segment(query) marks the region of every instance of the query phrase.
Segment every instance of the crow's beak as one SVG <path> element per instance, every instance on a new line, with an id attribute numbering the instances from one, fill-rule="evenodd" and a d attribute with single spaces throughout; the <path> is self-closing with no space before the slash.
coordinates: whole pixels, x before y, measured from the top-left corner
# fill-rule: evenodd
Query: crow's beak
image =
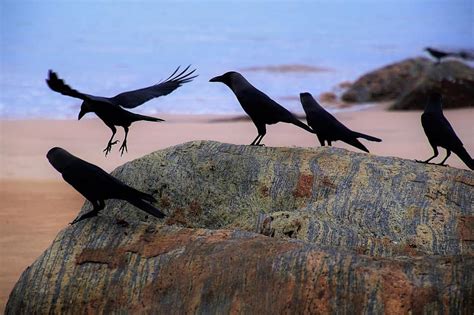
<path id="1" fill-rule="evenodd" d="M 87 113 L 84 111 L 82 109 L 78 115 L 78 120 L 79 120 Z"/>
<path id="2" fill-rule="evenodd" d="M 221 76 L 217 76 L 215 77 L 210 79 L 209 82 L 222 82 L 222 78 Z"/>

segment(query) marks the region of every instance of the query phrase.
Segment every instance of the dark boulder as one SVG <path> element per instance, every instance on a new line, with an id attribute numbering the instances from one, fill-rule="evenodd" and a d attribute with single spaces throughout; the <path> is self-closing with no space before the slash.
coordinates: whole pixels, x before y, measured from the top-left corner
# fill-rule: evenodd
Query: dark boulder
<path id="1" fill-rule="evenodd" d="M 444 108 L 474 107 L 474 69 L 468 65 L 454 60 L 448 60 L 437 64 L 426 58 L 412 58 L 376 70 L 361 77 L 342 95 L 342 99 L 347 102 L 373 102 L 395 100 L 390 109 L 423 109 L 426 103 L 428 94 L 441 89 L 444 97 Z"/>

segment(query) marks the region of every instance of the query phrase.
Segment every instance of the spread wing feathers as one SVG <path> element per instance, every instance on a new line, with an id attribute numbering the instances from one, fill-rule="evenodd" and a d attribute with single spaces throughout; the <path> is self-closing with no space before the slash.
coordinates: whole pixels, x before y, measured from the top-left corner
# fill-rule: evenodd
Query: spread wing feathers
<path id="1" fill-rule="evenodd" d="M 198 76 L 196 75 L 192 76 L 196 69 L 188 72 L 190 65 L 182 71 L 178 73 L 180 66 L 164 81 L 152 86 L 132 91 L 124 92 L 110 98 L 110 101 L 117 105 L 127 108 L 134 108 L 154 98 L 161 96 L 168 95 L 183 84 L 191 81 Z"/>
<path id="2" fill-rule="evenodd" d="M 63 81 L 65 80 L 60 79 L 57 74 L 53 71 L 49 69 L 48 78 L 46 81 L 47 85 L 54 91 L 59 93 L 65 95 L 84 100 L 90 100 L 91 96 L 82 93 L 72 88 Z"/>

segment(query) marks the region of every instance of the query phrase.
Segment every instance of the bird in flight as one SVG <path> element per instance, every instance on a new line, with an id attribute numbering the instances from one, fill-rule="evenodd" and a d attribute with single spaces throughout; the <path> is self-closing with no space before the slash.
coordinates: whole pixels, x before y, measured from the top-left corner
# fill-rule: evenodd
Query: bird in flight
<path id="1" fill-rule="evenodd" d="M 190 65 L 179 73 L 180 66 L 165 80 L 155 85 L 140 89 L 121 93 L 113 97 L 104 97 L 91 95 L 82 93 L 72 88 L 63 81 L 54 71 L 50 70 L 46 82 L 49 87 L 54 91 L 58 93 L 83 100 L 78 117 L 79 121 L 86 113 L 93 112 L 112 130 L 112 135 L 104 151 L 106 156 L 118 141 L 112 141 L 117 131 L 115 126 L 123 127 L 125 132 L 125 137 L 119 150 L 123 156 L 124 150 L 128 152 L 127 143 L 127 138 L 130 125 L 134 122 L 139 121 L 165 121 L 158 118 L 133 113 L 123 108 L 134 108 L 154 98 L 170 94 L 172 92 L 183 84 L 191 81 L 198 75 L 192 75 L 196 70 L 189 71 Z"/>
<path id="2" fill-rule="evenodd" d="M 369 153 L 369 150 L 356 138 L 363 138 L 370 141 L 381 142 L 382 140 L 378 138 L 353 131 L 346 127 L 327 111 L 313 98 L 311 94 L 306 92 L 307 93 L 300 93 L 300 100 L 303 106 L 303 108 L 306 114 L 308 124 L 315 132 L 321 145 L 324 146 L 326 140 L 329 146 L 331 146 L 333 141 L 337 141 L 339 140 Z"/>
<path id="3" fill-rule="evenodd" d="M 245 112 L 249 115 L 256 127 L 258 132 L 257 136 L 250 145 L 260 145 L 261 141 L 266 134 L 266 125 L 275 124 L 279 122 L 291 123 L 309 132 L 314 133 L 314 131 L 305 124 L 300 121 L 289 111 L 256 88 L 250 83 L 238 72 L 231 71 L 219 76 L 210 79 L 210 82 L 220 82 L 228 86 L 235 95 Z"/>
<path id="4" fill-rule="evenodd" d="M 421 123 L 429 142 L 433 149 L 434 155 L 425 161 L 421 161 L 417 160 L 417 162 L 431 164 L 430 161 L 439 155 L 438 148 L 436 147 L 442 147 L 446 149 L 447 154 L 445 158 L 439 163 L 436 165 L 446 166 L 445 162 L 453 151 L 471 170 L 474 169 L 474 161 L 466 150 L 463 144 L 457 135 L 449 122 L 444 115 L 442 109 L 442 95 L 438 93 L 432 93 L 429 97 L 423 113 L 421 117 Z"/>
<path id="5" fill-rule="evenodd" d="M 127 201 L 136 207 L 158 218 L 163 218 L 165 215 L 149 203 L 157 202 L 152 195 L 141 192 L 123 183 L 97 166 L 87 162 L 71 154 L 67 151 L 58 147 L 54 147 L 48 151 L 47 158 L 53 167 L 62 174 L 63 179 L 73 187 L 93 204 L 93 209 L 89 212 L 75 219 L 71 224 L 76 223 L 85 219 L 97 216 L 100 211 L 105 208 L 105 200 L 110 199 L 118 199 Z"/>

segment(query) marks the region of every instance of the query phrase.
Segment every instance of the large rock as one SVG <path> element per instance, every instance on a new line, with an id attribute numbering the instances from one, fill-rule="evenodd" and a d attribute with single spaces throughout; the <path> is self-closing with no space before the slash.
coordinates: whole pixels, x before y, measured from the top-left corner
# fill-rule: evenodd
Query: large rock
<path id="1" fill-rule="evenodd" d="M 433 92 L 438 91 L 443 94 L 443 108 L 474 107 L 474 70 L 466 65 L 456 61 L 448 61 L 431 68 L 421 77 L 415 85 L 410 87 L 392 104 L 391 109 L 402 110 L 424 109 L 429 96 Z"/>
<path id="2" fill-rule="evenodd" d="M 441 88 L 441 82 L 445 83 L 442 91 L 444 98 L 444 108 L 470 107 L 474 106 L 474 69 L 467 65 L 458 61 L 448 60 L 437 64 L 426 58 L 411 58 L 376 70 L 362 76 L 343 94 L 342 99 L 348 102 L 371 102 L 396 100 L 390 109 L 423 109 L 426 103 L 429 94 Z"/>
<path id="3" fill-rule="evenodd" d="M 380 313 L 469 312 L 473 309 L 474 282 L 471 271 L 474 267 L 473 224 L 474 172 L 422 164 L 391 157 L 380 157 L 333 148 L 302 149 L 240 146 L 211 142 L 191 142 L 154 153 L 126 164 L 114 171 L 116 176 L 137 188 L 153 194 L 158 200 L 158 206 L 170 216 L 163 222 L 146 216 L 129 204 L 118 201 L 109 201 L 99 217 L 83 221 L 60 232 L 53 244 L 23 274 L 11 294 L 6 310 L 8 314 L 25 313 L 143 312 L 168 314 L 177 313 L 322 313 L 331 311 Z M 91 209 L 87 202 L 81 211 Z"/>
<path id="4" fill-rule="evenodd" d="M 419 58 L 412 58 L 383 67 L 370 72 L 357 79 L 347 91 L 342 95 L 342 99 L 347 102 L 370 102 L 392 100 L 397 98 L 407 90 L 410 86 L 414 86 L 419 79 L 433 63 L 427 58 L 417 57 Z"/>

